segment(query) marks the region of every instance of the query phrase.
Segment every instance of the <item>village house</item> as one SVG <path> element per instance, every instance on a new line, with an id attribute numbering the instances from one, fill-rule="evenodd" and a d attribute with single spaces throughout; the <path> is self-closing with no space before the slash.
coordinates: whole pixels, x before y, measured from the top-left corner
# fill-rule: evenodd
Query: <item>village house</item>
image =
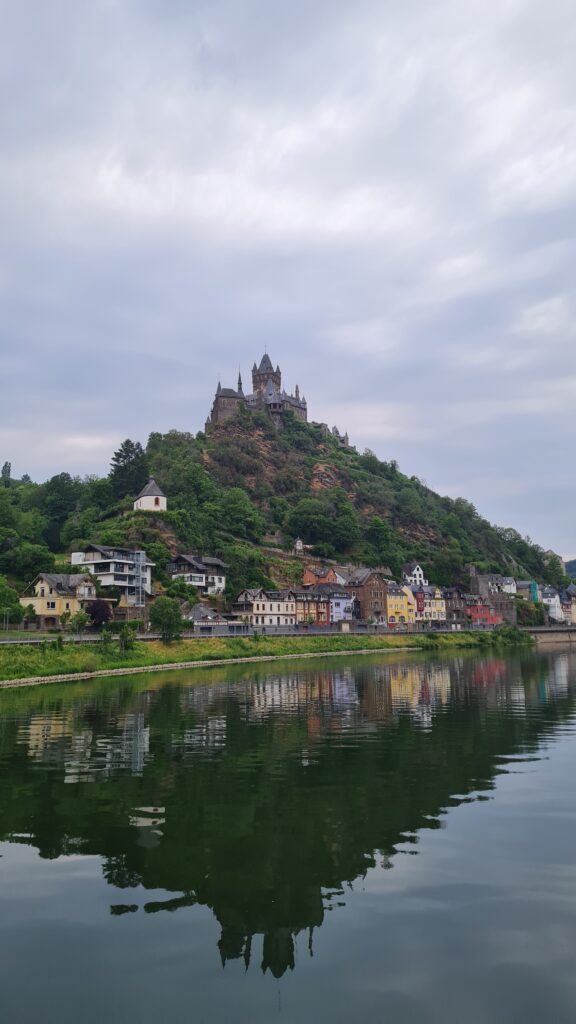
<path id="1" fill-rule="evenodd" d="M 389 582 L 394 582 L 389 580 L 381 573 L 372 569 L 355 569 L 348 577 L 344 584 L 344 588 L 350 596 L 358 601 L 361 620 L 381 623 L 386 622 L 386 589 Z"/>
<path id="2" fill-rule="evenodd" d="M 446 622 L 453 628 L 465 628 L 470 622 L 467 612 L 467 607 L 466 596 L 461 589 L 455 587 L 443 588 L 443 595 L 445 603 L 446 613 Z"/>
<path id="3" fill-rule="evenodd" d="M 330 599 L 329 594 L 317 589 L 304 589 L 295 591 L 296 607 L 296 620 L 298 624 L 307 624 L 319 626 L 327 626 L 330 622 Z"/>
<path id="4" fill-rule="evenodd" d="M 389 628 L 396 628 L 415 624 L 416 619 L 416 601 L 409 587 L 390 582 L 388 582 L 385 595 L 385 604 L 387 623 Z"/>
<path id="5" fill-rule="evenodd" d="M 135 511 L 162 512 L 167 511 L 167 501 L 166 497 L 155 481 L 153 477 L 150 477 L 147 483 L 135 500 L 133 506 Z"/>
<path id="6" fill-rule="evenodd" d="M 80 566 L 97 578 L 103 587 L 115 587 L 120 593 L 118 608 L 145 608 L 147 598 L 152 595 L 151 571 L 154 564 L 147 559 L 146 551 L 91 544 L 81 551 L 71 552 L 71 565 Z"/>
<path id="7" fill-rule="evenodd" d="M 540 603 L 541 599 L 541 591 L 537 582 L 533 580 L 518 580 L 516 583 L 516 588 L 517 596 L 533 603 Z"/>
<path id="8" fill-rule="evenodd" d="M 576 625 L 576 585 L 572 583 L 566 589 L 561 592 L 561 603 L 563 612 L 564 622 L 569 625 Z"/>
<path id="9" fill-rule="evenodd" d="M 517 625 L 517 610 L 515 596 L 517 591 L 516 582 L 513 577 L 505 577 L 499 574 L 479 574 L 474 566 L 470 567 L 470 592 L 481 597 L 490 604 L 495 612 L 506 622 L 511 625 Z"/>
<path id="10" fill-rule="evenodd" d="M 175 580 L 180 579 L 187 584 L 196 588 L 202 594 L 206 596 L 220 596 L 224 594 L 226 586 L 226 577 L 225 573 L 227 565 L 219 559 L 212 556 L 178 553 L 166 567 L 167 574 Z"/>
<path id="11" fill-rule="evenodd" d="M 441 623 L 446 621 L 446 606 L 444 596 L 442 590 L 434 585 L 424 585 L 411 588 L 416 602 L 416 614 L 415 619 L 416 623 L 422 623 L 426 624 L 437 623 Z"/>
<path id="12" fill-rule="evenodd" d="M 26 589 L 20 598 L 20 603 L 25 607 L 32 606 L 35 612 L 38 626 L 43 629 L 60 625 L 63 614 L 69 619 L 79 611 L 89 611 L 90 605 L 99 600 L 95 583 L 90 574 L 40 573 Z"/>
<path id="13" fill-rule="evenodd" d="M 404 583 L 411 587 L 419 587 L 428 585 L 428 581 L 425 577 L 423 568 L 417 561 L 412 561 L 402 565 L 402 577 Z"/>
<path id="14" fill-rule="evenodd" d="M 502 624 L 502 616 L 496 612 L 489 601 L 477 595 L 468 595 L 467 600 L 467 612 L 472 626 L 497 626 Z"/>
<path id="15" fill-rule="evenodd" d="M 335 570 L 332 568 L 327 568 L 307 566 L 304 571 L 302 585 L 305 587 L 312 587 L 318 584 L 335 584 L 338 582 Z"/>
<path id="16" fill-rule="evenodd" d="M 296 598 L 294 592 L 290 590 L 276 591 L 267 591 L 261 588 L 246 588 L 239 593 L 233 607 L 233 612 L 250 625 L 263 627 L 270 626 L 281 626 L 294 625 L 296 621 Z"/>
<path id="17" fill-rule="evenodd" d="M 554 587 L 547 586 L 542 588 L 542 603 L 545 605 L 549 619 L 556 624 L 564 622 L 564 615 L 559 593 Z"/>
<path id="18" fill-rule="evenodd" d="M 355 599 L 350 597 L 345 588 L 336 584 L 328 583 L 317 583 L 312 592 L 319 596 L 324 595 L 328 598 L 328 622 L 332 624 L 344 621 L 350 621 L 358 617 L 358 611 Z"/>

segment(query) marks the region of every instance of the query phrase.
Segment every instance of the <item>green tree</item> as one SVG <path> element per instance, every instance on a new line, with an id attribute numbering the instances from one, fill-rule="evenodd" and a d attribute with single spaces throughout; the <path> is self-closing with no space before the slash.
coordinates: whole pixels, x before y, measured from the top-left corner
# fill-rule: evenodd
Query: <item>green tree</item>
<path id="1" fill-rule="evenodd" d="M 264 533 L 265 526 L 263 517 L 259 511 L 254 507 L 245 491 L 240 488 L 231 488 L 223 493 L 221 500 L 222 524 L 226 530 L 238 537 L 256 542 L 260 541 Z"/>
<path id="2" fill-rule="evenodd" d="M 78 634 L 82 633 L 86 628 L 90 622 L 90 617 L 82 608 L 71 617 L 70 622 L 71 628 Z"/>
<path id="3" fill-rule="evenodd" d="M 109 477 L 112 489 L 112 495 L 115 500 L 120 500 L 128 496 L 135 498 L 147 481 L 148 475 L 148 462 L 147 457 L 140 443 L 126 439 L 112 457 Z"/>
<path id="4" fill-rule="evenodd" d="M 157 598 L 153 603 L 150 609 L 150 622 L 152 629 L 160 634 L 163 643 L 167 644 L 180 637 L 183 626 L 180 604 L 178 600 L 168 597 L 163 596 Z"/>
<path id="5" fill-rule="evenodd" d="M 4 487 L 9 487 L 11 480 L 11 463 L 7 461 L 2 465 L 1 476 L 1 482 Z"/>

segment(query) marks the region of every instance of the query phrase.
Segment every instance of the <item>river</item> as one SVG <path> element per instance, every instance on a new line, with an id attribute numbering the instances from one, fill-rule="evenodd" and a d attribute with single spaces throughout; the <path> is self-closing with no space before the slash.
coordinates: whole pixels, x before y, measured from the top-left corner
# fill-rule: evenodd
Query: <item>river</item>
<path id="1" fill-rule="evenodd" d="M 576 1012 L 576 654 L 524 652 L 500 655 L 467 653 L 456 656 L 391 654 L 166 673 L 0 692 L 0 1005 L 3 1022 L 176 1022 L 246 1024 L 371 1021 L 409 1022 L 573 1022 Z"/>

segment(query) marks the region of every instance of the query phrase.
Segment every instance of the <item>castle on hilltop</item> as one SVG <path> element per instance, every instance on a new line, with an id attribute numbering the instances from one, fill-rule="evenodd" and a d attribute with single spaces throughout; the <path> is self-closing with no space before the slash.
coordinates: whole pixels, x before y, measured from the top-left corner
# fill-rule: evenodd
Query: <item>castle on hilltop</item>
<path id="1" fill-rule="evenodd" d="M 282 388 L 280 367 L 274 368 L 267 353 L 262 358 L 258 368 L 255 362 L 252 369 L 252 394 L 244 394 L 241 376 L 239 372 L 237 389 L 223 388 L 219 381 L 210 415 L 206 422 L 206 429 L 223 423 L 233 417 L 241 406 L 251 410 L 267 409 L 276 426 L 280 426 L 284 412 L 291 412 L 301 421 L 307 422 L 307 409 L 306 398 L 300 396 L 298 384 L 293 394 L 287 394 Z"/>

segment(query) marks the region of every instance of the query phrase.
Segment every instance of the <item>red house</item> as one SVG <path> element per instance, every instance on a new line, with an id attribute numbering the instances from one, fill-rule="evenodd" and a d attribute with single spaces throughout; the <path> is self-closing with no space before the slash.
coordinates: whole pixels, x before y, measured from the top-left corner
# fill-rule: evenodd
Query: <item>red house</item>
<path id="1" fill-rule="evenodd" d="M 496 626 L 502 624 L 503 620 L 502 616 L 495 612 L 491 605 L 485 602 L 480 601 L 468 603 L 467 608 L 467 613 L 473 625 Z"/>

